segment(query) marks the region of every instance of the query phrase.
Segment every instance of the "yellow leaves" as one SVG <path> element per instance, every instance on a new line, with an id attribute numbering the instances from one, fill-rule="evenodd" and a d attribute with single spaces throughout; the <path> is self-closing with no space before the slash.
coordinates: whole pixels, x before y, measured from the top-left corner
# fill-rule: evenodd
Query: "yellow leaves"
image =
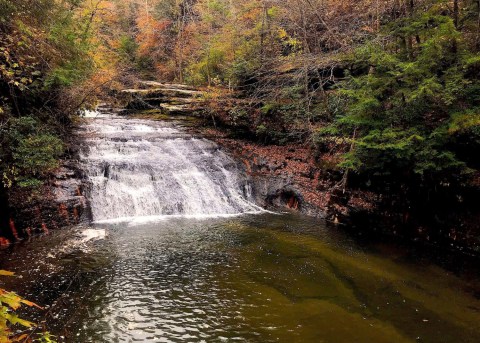
<path id="1" fill-rule="evenodd" d="M 15 293 L 13 292 L 8 292 L 2 289 L 0 289 L 0 304 L 5 304 L 7 305 L 14 310 L 17 310 L 22 304 L 26 305 L 30 307 L 36 307 L 40 309 L 43 309 L 40 306 L 32 302 L 22 298 Z"/>
<path id="2" fill-rule="evenodd" d="M 7 313 L 5 317 L 10 323 L 11 325 L 15 325 L 18 324 L 24 327 L 30 328 L 35 325 L 34 323 L 20 318 L 16 315 Z"/>
<path id="3" fill-rule="evenodd" d="M 11 338 L 11 332 L 9 328 L 10 326 L 19 325 L 29 329 L 36 325 L 34 323 L 23 319 L 13 312 L 14 311 L 21 307 L 22 304 L 29 306 L 33 306 L 42 309 L 38 305 L 22 298 L 13 292 L 8 292 L 0 288 L 0 343 L 21 342 L 28 336 L 22 335 L 17 337 Z M 2 276 L 12 276 L 13 273 L 2 270 L 0 272 Z"/>
<path id="4" fill-rule="evenodd" d="M 12 292 L 7 292 L 4 290 L 0 289 L 0 302 L 1 304 L 5 304 L 7 305 L 14 310 L 17 310 L 21 305 L 21 298 L 14 293 Z"/>
<path id="5" fill-rule="evenodd" d="M 14 276 L 14 273 L 12 272 L 7 271 L 3 270 L 0 270 L 0 276 Z"/>
<path id="6" fill-rule="evenodd" d="M 39 309 L 43 310 L 43 307 L 42 307 L 35 303 L 27 300 L 22 298 L 21 303 L 26 305 L 30 307 L 35 307 Z"/>
<path id="7" fill-rule="evenodd" d="M 460 113 L 453 115 L 450 123 L 448 129 L 448 134 L 454 134 L 462 132 L 466 132 L 476 127 L 480 127 L 480 114 L 472 110 L 473 111 L 468 111 L 464 113 Z"/>
<path id="8" fill-rule="evenodd" d="M 0 343 L 10 343 L 11 341 L 8 337 L 8 331 L 6 332 L 2 331 L 2 326 L 0 323 Z"/>
<path id="9" fill-rule="evenodd" d="M 40 307 L 34 303 L 21 298 L 13 292 L 7 292 L 0 288 L 0 343 L 23 342 L 30 336 L 26 334 L 16 335 L 12 335 L 12 331 L 10 330 L 10 326 L 20 325 L 25 328 L 31 328 L 36 326 L 36 324 L 30 321 L 21 318 L 13 312 L 23 304 L 30 306 Z M 45 333 L 46 337 L 50 337 L 48 333 Z M 54 342 L 53 340 L 49 340 L 49 342 Z"/>
<path id="10" fill-rule="evenodd" d="M 32 328 L 35 324 L 29 321 L 18 317 L 18 315 L 11 311 L 15 311 L 23 305 L 43 309 L 36 304 L 21 297 L 13 292 L 9 292 L 1 288 L 0 289 L 0 343 L 20 342 L 27 338 L 25 335 L 14 338 L 10 338 L 11 332 L 8 326 L 19 325 L 28 328 Z M 15 273 L 4 270 L 0 270 L 0 276 L 14 276 Z"/>
<path id="11" fill-rule="evenodd" d="M 12 342 L 25 342 L 26 340 L 29 336 L 28 334 L 23 334 L 17 337 L 12 338 L 11 341 Z M 1 340 L 0 342 L 1 343 Z"/>
<path id="12" fill-rule="evenodd" d="M 11 188 L 16 180 L 17 180 L 19 174 L 19 170 L 13 165 L 9 166 L 7 166 L 6 170 L 3 172 L 2 179 L 3 184 L 5 188 Z M 0 271 L 0 276 L 13 276 L 13 273 L 9 274 L 11 273 L 6 271 Z M 1 272 L 8 273 L 6 274 L 1 274 Z"/>

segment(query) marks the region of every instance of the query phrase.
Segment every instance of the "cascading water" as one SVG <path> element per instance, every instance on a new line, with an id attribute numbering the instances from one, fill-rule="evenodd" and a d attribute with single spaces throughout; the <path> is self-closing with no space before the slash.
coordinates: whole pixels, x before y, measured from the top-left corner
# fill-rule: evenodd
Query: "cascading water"
<path id="1" fill-rule="evenodd" d="M 90 119 L 86 125 L 85 144 L 81 157 L 90 185 L 89 195 L 93 217 L 95 222 L 119 220 L 136 217 L 190 216 L 195 217 L 226 216 L 257 212 L 262 210 L 251 202 L 250 186 L 240 175 L 235 162 L 212 142 L 205 139 L 196 138 L 169 123 L 146 120 L 129 119 L 111 115 Z"/>

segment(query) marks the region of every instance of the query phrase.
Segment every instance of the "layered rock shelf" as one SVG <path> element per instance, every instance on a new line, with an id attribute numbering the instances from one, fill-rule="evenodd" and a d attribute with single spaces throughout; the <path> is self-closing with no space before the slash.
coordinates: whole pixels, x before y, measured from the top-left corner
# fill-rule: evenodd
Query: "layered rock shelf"
<path id="1" fill-rule="evenodd" d="M 203 93 L 198 89 L 184 85 L 178 84 L 154 82 L 155 81 L 140 81 L 136 86 L 136 88 L 121 90 L 118 97 L 121 106 L 128 110 L 149 110 L 153 109 L 158 110 L 163 114 L 170 115 L 186 115 L 190 114 L 194 111 L 198 111 L 202 110 L 203 103 L 202 98 Z"/>

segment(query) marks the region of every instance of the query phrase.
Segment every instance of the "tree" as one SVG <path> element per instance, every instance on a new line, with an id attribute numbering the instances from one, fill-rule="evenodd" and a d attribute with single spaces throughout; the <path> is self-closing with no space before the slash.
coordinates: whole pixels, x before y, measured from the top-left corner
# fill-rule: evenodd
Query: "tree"
<path id="1" fill-rule="evenodd" d="M 369 175 L 370 178 L 383 176 L 392 182 L 418 184 L 419 180 L 431 187 L 433 183 L 462 181 L 460 175 L 468 173 L 470 160 L 460 158 L 458 147 L 451 128 L 465 112 L 469 113 L 480 105 L 476 96 L 471 97 L 479 88 L 477 74 L 473 70 L 479 66 L 476 51 L 472 50 L 461 31 L 457 28 L 459 21 L 458 2 L 454 2 L 451 13 L 447 2 L 440 3 L 432 1 L 423 3 L 423 7 L 414 7 L 412 1 L 403 16 L 385 26 L 380 39 L 362 46 L 351 55 L 350 60 L 356 70 L 368 70 L 368 73 L 358 76 L 350 76 L 341 86 L 339 93 L 348 100 L 343 112 L 330 127 L 321 131 L 326 141 L 345 136 L 350 148 L 341 165 L 348 170 Z M 472 126 L 478 126 L 478 122 L 473 114 Z"/>

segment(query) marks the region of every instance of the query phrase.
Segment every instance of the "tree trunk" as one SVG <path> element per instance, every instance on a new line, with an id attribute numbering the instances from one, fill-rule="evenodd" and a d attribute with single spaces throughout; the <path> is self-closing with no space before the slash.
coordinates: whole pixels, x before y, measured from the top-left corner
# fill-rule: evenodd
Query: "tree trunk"
<path id="1" fill-rule="evenodd" d="M 477 22 L 477 27 L 476 40 L 475 44 L 477 49 L 479 49 L 480 47 L 480 0 L 478 0 L 477 3 L 477 9 L 478 13 Z"/>
<path id="2" fill-rule="evenodd" d="M 458 29 L 459 19 L 459 4 L 458 0 L 454 0 L 454 4 L 453 17 L 455 28 Z"/>
<path id="3" fill-rule="evenodd" d="M 264 55 L 266 32 L 266 24 L 268 12 L 267 13 L 267 8 L 265 3 L 263 3 L 262 12 L 263 12 L 262 17 L 262 21 L 260 37 L 260 65 L 263 66 L 264 62 Z"/>
<path id="4" fill-rule="evenodd" d="M 454 0 L 453 20 L 454 22 L 455 27 L 458 31 L 459 19 L 459 4 L 458 0 Z M 452 53 L 456 55 L 458 51 L 458 43 L 456 38 L 453 38 L 452 47 Z"/>
<path id="5" fill-rule="evenodd" d="M 408 7 L 408 13 L 411 15 L 413 15 L 414 8 L 415 4 L 414 5 L 414 0 L 409 0 Z"/>

